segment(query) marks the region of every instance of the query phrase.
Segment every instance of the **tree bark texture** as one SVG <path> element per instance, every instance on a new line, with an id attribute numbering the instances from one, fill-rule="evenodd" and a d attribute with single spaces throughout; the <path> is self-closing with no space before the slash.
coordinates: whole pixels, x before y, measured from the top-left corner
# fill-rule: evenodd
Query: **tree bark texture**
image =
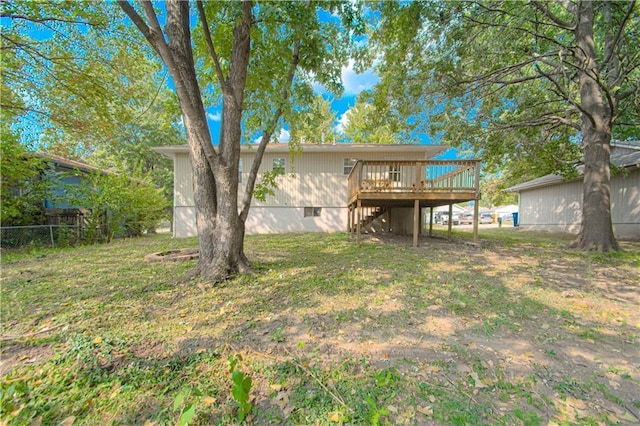
<path id="1" fill-rule="evenodd" d="M 126 0 L 118 2 L 130 17 L 162 59 L 171 74 L 182 112 L 189 148 L 193 177 L 193 187 L 200 255 L 197 267 L 191 275 L 198 275 L 211 282 L 219 282 L 232 276 L 249 270 L 249 264 L 243 251 L 244 225 L 238 214 L 238 174 L 241 134 L 242 106 L 250 49 L 251 2 L 243 2 L 242 15 L 236 22 L 229 76 L 227 80 L 221 82 L 223 94 L 223 114 L 219 147 L 217 152 L 213 146 L 194 64 L 190 28 L 189 1 L 167 0 L 165 4 L 167 13 L 167 22 L 163 33 L 151 4 L 143 3 L 148 25 Z"/>
<path id="2" fill-rule="evenodd" d="M 582 220 L 579 234 L 572 246 L 585 250 L 597 250 L 601 251 L 620 250 L 613 232 L 610 203 L 610 146 L 613 116 L 610 109 L 603 100 L 603 94 L 598 82 L 598 71 L 596 63 L 593 28 L 594 22 L 594 4 L 590 1 L 581 1 L 578 5 L 578 19 L 575 31 L 578 49 L 576 53 L 580 61 L 579 77 L 580 99 L 582 111 L 582 132 L 584 155 L 584 174 Z"/>

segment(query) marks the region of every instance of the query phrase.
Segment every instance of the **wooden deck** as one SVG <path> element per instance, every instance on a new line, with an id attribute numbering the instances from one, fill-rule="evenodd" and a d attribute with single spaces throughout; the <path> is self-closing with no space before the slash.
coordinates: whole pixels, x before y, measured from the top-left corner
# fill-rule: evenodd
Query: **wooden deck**
<path id="1" fill-rule="evenodd" d="M 451 206 L 455 203 L 475 200 L 474 239 L 477 243 L 477 230 L 478 202 L 480 198 L 479 179 L 480 162 L 475 160 L 430 161 L 370 161 L 358 160 L 348 177 L 348 193 L 349 229 L 356 232 L 359 242 L 361 227 L 365 220 L 371 220 L 371 215 L 377 212 L 385 212 L 395 207 L 414 207 L 414 246 L 416 246 L 420 228 L 420 209 L 448 205 L 451 215 Z M 375 212 L 368 215 L 364 214 L 363 208 L 368 212 Z M 451 221 L 449 221 L 449 236 L 451 233 Z M 430 216 L 433 218 L 433 209 Z"/>

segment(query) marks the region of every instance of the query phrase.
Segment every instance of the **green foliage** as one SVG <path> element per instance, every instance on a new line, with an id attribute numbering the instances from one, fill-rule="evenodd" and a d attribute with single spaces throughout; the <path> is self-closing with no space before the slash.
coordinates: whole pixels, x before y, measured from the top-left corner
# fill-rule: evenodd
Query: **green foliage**
<path id="1" fill-rule="evenodd" d="M 94 242 L 101 238 L 111 239 L 116 236 L 129 235 L 141 235 L 145 230 L 155 227 L 159 221 L 164 215 L 167 202 L 161 191 L 153 186 L 149 177 L 141 175 L 132 177 L 121 174 L 116 174 L 97 172 L 93 172 L 79 185 L 68 185 L 67 190 L 70 204 L 82 206 L 91 211 L 87 232 L 87 242 Z"/>
<path id="2" fill-rule="evenodd" d="M 174 412 L 178 411 L 180 415 L 176 424 L 180 426 L 185 426 L 189 424 L 193 419 L 196 413 L 196 405 L 193 403 L 188 403 L 187 401 L 189 397 L 192 393 L 197 394 L 197 392 L 194 393 L 192 389 L 184 388 L 177 395 L 173 403 L 173 410 Z"/>
<path id="3" fill-rule="evenodd" d="M 32 154 L 15 138 L 3 119 L 2 124 L 0 151 L 0 185 L 1 189 L 0 220 L 3 226 L 14 226 L 39 224 L 44 200 L 51 195 L 52 179 L 43 178 L 46 172 L 46 163 Z"/>
<path id="4" fill-rule="evenodd" d="M 324 143 L 329 143 L 336 139 L 334 124 L 336 120 L 335 114 L 331 109 L 329 101 L 325 100 L 321 95 L 317 95 L 307 107 L 300 108 L 300 110 L 292 111 L 288 120 L 290 127 L 291 142 Z"/>
<path id="5" fill-rule="evenodd" d="M 505 174 L 497 177 L 494 176 L 485 178 L 481 181 L 481 190 L 482 198 L 480 202 L 481 206 L 488 207 L 512 204 L 517 204 L 518 196 L 516 193 L 510 193 L 503 191 L 508 187 L 519 182 L 517 179 L 509 179 Z"/>
<path id="6" fill-rule="evenodd" d="M 304 137 L 308 141 L 320 142 L 324 130 L 325 140 L 330 138 L 330 127 L 327 123 L 330 113 L 326 107 L 326 101 L 322 101 L 313 94 L 312 83 L 319 83 L 332 93 L 341 94 L 343 89 L 341 81 L 342 66 L 346 66 L 355 46 L 355 38 L 365 31 L 360 18 L 362 6 L 357 3 L 335 2 L 256 2 L 253 9 L 253 24 L 251 30 L 251 53 L 244 96 L 243 113 L 244 124 L 243 133 L 244 142 L 251 140 L 265 131 L 273 133 L 282 122 L 273 122 L 276 112 L 280 111 L 291 127 L 294 141 Z M 228 75 L 230 65 L 234 23 L 240 13 L 241 7 L 240 3 L 204 2 L 213 42 L 219 57 L 223 74 Z M 200 22 L 194 31 L 195 55 L 199 59 L 198 78 L 203 89 L 205 105 L 219 105 L 221 100 L 220 85 L 210 83 L 218 81 L 212 61 L 207 49 Z M 299 39 L 300 43 L 299 60 L 292 85 L 288 81 L 293 53 L 293 47 Z"/>
<path id="7" fill-rule="evenodd" d="M 228 357 L 229 367 L 229 371 L 233 385 L 231 389 L 232 396 L 238 406 L 237 417 L 238 422 L 242 423 L 253 408 L 252 404 L 249 402 L 250 398 L 250 393 L 252 386 L 252 381 L 251 377 L 246 375 L 241 371 L 237 369 L 238 363 L 244 359 L 238 353 L 237 355 Z"/>
<path id="8" fill-rule="evenodd" d="M 82 161 L 104 169 L 117 167 L 132 175 L 139 169 L 150 173 L 155 184 L 169 190 L 172 180 L 172 164 L 151 150 L 152 146 L 184 143 L 184 136 L 179 124 L 180 113 L 176 99 L 165 86 L 166 76 L 152 57 L 150 47 L 140 42 L 139 35 L 131 25 L 125 25 L 121 10 L 113 4 L 96 2 L 28 2 L 2 1 L 3 35 L 1 42 L 3 55 L 1 108 L 11 113 L 10 122 L 21 142 L 34 145 L 39 150 Z"/>
<path id="9" fill-rule="evenodd" d="M 356 143 L 387 144 L 393 144 L 400 143 L 399 129 L 392 126 L 392 121 L 387 119 L 385 115 L 381 113 L 375 105 L 360 101 L 347 112 L 347 121 L 342 132 L 342 138 L 349 142 Z"/>
<path id="10" fill-rule="evenodd" d="M 426 133 L 445 143 L 480 155 L 489 172 L 494 173 L 504 167 L 516 173 L 523 170 L 538 176 L 553 172 L 565 174 L 575 173 L 571 164 L 580 159 L 582 148 L 578 138 L 583 120 L 577 74 L 583 65 L 574 53 L 577 49 L 575 33 L 571 28 L 577 23 L 576 11 L 580 2 L 567 6 L 557 3 L 497 2 L 383 2 L 376 4 L 381 17 L 375 24 L 374 39 L 384 55 L 377 68 L 382 80 L 371 95 L 376 106 L 387 114 L 405 119 L 407 132 Z M 636 83 L 640 75 L 640 59 L 636 54 L 639 32 L 628 30 L 640 26 L 639 16 L 628 2 L 596 2 L 596 15 L 593 25 L 596 59 L 601 75 L 595 76 L 603 97 L 608 100 L 613 112 L 613 137 L 625 139 L 640 117 L 640 106 L 631 94 L 638 91 Z M 549 19 L 550 13 L 567 23 L 566 29 Z M 607 55 L 607 45 L 616 38 L 615 52 Z"/>

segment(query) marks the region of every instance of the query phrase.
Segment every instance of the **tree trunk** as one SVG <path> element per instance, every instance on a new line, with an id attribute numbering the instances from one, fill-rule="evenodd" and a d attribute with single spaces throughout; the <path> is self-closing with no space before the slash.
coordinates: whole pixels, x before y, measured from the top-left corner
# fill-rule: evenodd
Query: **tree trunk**
<path id="1" fill-rule="evenodd" d="M 597 250 L 601 251 L 620 250 L 613 232 L 611 216 L 610 197 L 610 146 L 612 123 L 612 113 L 605 103 L 597 80 L 598 72 L 596 64 L 593 28 L 594 22 L 593 2 L 583 1 L 578 4 L 578 22 L 576 28 L 577 54 L 581 61 L 579 76 L 580 98 L 582 109 L 582 133 L 584 153 L 584 174 L 582 220 L 579 235 L 571 246 L 585 250 Z"/>
<path id="2" fill-rule="evenodd" d="M 218 152 L 214 148 L 197 79 L 191 43 L 189 2 L 169 0 L 165 3 L 167 14 L 167 22 L 163 33 L 152 6 L 148 3 L 142 4 L 150 24 L 148 25 L 126 1 L 118 2 L 161 57 L 170 72 L 182 112 L 189 147 L 193 178 L 193 186 L 200 254 L 197 267 L 186 277 L 199 276 L 211 282 L 218 282 L 250 269 L 243 251 L 244 223 L 239 217 L 237 195 L 243 100 L 250 48 L 251 2 L 243 2 L 242 17 L 236 22 L 228 80 L 220 81 L 223 94 L 223 117 Z"/>

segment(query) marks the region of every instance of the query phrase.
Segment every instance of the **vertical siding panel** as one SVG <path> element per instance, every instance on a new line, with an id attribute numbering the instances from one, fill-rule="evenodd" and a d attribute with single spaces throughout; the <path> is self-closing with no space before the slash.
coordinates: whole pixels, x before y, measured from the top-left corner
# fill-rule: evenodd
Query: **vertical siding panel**
<path id="1" fill-rule="evenodd" d="M 180 153 L 175 155 L 174 164 L 174 184 L 175 188 L 174 193 L 174 204 L 177 206 L 194 206 L 192 175 L 191 166 L 188 153 Z"/>

